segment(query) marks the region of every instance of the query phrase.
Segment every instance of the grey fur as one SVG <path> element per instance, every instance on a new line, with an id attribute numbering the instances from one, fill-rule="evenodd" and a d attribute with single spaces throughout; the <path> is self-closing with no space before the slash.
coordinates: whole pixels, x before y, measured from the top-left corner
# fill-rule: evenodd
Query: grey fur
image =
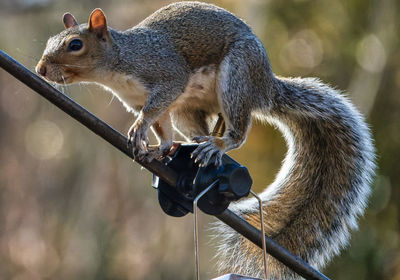
<path id="1" fill-rule="evenodd" d="M 285 78 L 276 77 L 271 70 L 266 51 L 259 40 L 245 23 L 229 12 L 213 5 L 195 2 L 180 2 L 164 7 L 133 28 L 125 31 L 119 31 L 109 28 L 93 36 L 85 24 L 71 27 L 50 39 L 38 67 L 46 67 L 48 79 L 58 82 L 71 72 L 71 81 L 84 81 L 102 84 L 118 96 L 127 108 L 138 113 L 138 118 L 130 130 L 135 151 L 139 156 L 149 160 L 167 151 L 172 143 L 172 124 L 190 137 L 198 135 L 203 140 L 193 154 L 203 164 L 207 164 L 214 154 L 218 165 L 223 152 L 240 147 L 245 141 L 253 117 L 277 126 L 284 134 L 288 147 L 288 153 L 275 182 L 261 194 L 263 199 L 267 233 L 279 243 L 317 268 L 321 268 L 348 243 L 350 229 L 357 229 L 357 218 L 362 215 L 370 192 L 369 186 L 374 172 L 374 150 L 370 134 L 363 118 L 349 101 L 337 91 L 315 79 Z M 220 265 L 221 271 L 235 272 L 257 277 L 261 277 L 262 263 L 260 250 L 225 226 L 218 224 Z M 259 224 L 255 200 L 250 199 L 235 204 L 232 209 L 255 225 Z M 268 258 L 269 279 L 296 279 L 297 275 L 272 258 Z M 78 36 L 91 46 L 84 55 L 74 56 L 66 51 L 66 42 L 72 36 Z M 208 137 L 210 120 L 216 117 L 219 112 L 223 114 L 227 128 L 223 137 Z M 160 151 L 153 154 L 147 151 L 147 131 L 151 125 L 161 140 Z M 69 67 L 65 61 L 75 63 L 75 67 Z"/>
<path id="2" fill-rule="evenodd" d="M 363 118 L 350 102 L 337 91 L 314 79 L 289 79 L 277 78 L 276 97 L 268 110 L 255 113 L 255 117 L 265 120 L 279 128 L 287 140 L 288 150 L 283 166 L 276 179 L 261 195 L 264 202 L 267 234 L 273 238 L 280 244 L 318 269 L 322 269 L 328 261 L 347 245 L 351 231 L 357 229 L 357 218 L 363 214 L 370 191 L 369 187 L 374 173 L 374 150 L 369 130 L 365 124 Z M 216 229 L 220 237 L 219 248 L 220 269 L 224 271 L 233 271 L 256 277 L 262 277 L 262 272 L 259 268 L 262 264 L 262 256 L 260 252 L 247 254 L 242 251 L 251 246 L 248 242 L 229 228 L 221 224 Z M 270 279 L 298 279 L 295 273 L 269 256 L 268 267 Z M 257 215 L 257 203 L 253 198 L 238 203 L 231 209 L 248 219 L 251 215 L 254 225 L 260 224 Z"/>

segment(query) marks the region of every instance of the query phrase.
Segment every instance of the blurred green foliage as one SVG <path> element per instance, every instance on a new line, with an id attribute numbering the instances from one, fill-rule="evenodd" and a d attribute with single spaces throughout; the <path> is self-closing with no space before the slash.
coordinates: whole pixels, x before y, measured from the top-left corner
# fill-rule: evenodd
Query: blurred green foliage
<path id="1" fill-rule="evenodd" d="M 159 209 L 155 191 L 150 188 L 150 175 L 117 151 L 0 69 L 0 225 L 0 279 L 26 280 L 53 279 L 193 279 L 193 249 L 191 216 L 180 219 L 168 217 Z M 302 0 L 285 1 L 271 0 L 219 0 L 214 3 L 235 13 L 249 23 L 266 47 L 275 73 L 284 76 L 315 76 L 345 91 L 367 118 L 373 132 L 378 153 L 378 170 L 368 211 L 361 221 L 359 231 L 353 234 L 350 246 L 326 268 L 325 273 L 333 279 L 400 279 L 400 189 L 400 171 L 398 161 L 400 157 L 400 94 L 399 3 L 395 0 L 354 0 L 322 1 Z M 0 47 L 33 70 L 40 57 L 48 37 L 62 30 L 61 15 L 68 10 L 80 21 L 84 22 L 93 8 L 100 7 L 107 13 L 109 25 L 118 29 L 125 29 L 137 23 L 152 12 L 172 1 L 119 0 L 115 1 L 91 0 L 0 0 Z M 285 154 L 285 145 L 279 132 L 268 126 L 254 124 L 246 144 L 240 150 L 230 153 L 250 169 L 258 192 L 272 181 Z M 126 132 L 133 120 L 133 116 L 123 111 L 122 106 L 108 94 L 98 87 L 90 85 L 76 85 L 60 89 L 122 132 Z M 201 264 L 203 280 L 216 276 L 213 259 L 214 249 L 208 239 L 207 223 L 214 219 L 202 215 Z"/>

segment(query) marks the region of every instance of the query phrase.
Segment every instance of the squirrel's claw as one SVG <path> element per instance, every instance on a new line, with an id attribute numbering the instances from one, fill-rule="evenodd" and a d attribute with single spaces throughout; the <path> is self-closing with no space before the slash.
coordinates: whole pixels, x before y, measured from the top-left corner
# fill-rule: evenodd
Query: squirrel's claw
<path id="1" fill-rule="evenodd" d="M 199 162 L 199 166 L 203 167 L 207 166 L 209 164 L 210 160 L 214 159 L 214 162 L 215 166 L 219 167 L 222 163 L 222 157 L 224 153 L 225 152 L 215 145 L 213 137 L 208 137 L 207 141 L 202 143 L 192 152 L 191 157 L 195 159 L 195 163 Z M 205 136 L 201 136 L 199 137 L 195 137 L 198 138 L 203 137 Z"/>
<path id="2" fill-rule="evenodd" d="M 133 152 L 135 159 L 142 160 L 144 160 L 146 156 L 148 153 L 148 147 L 149 141 L 147 135 L 147 127 L 142 124 L 144 123 L 140 121 L 136 121 L 130 128 L 128 134 L 128 147 L 132 147 Z"/>

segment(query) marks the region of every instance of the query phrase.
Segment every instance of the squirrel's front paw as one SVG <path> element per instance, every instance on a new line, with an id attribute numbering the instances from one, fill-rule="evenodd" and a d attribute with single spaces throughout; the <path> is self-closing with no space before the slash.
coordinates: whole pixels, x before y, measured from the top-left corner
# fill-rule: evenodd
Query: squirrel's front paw
<path id="1" fill-rule="evenodd" d="M 138 118 L 134 124 L 130 127 L 128 134 L 128 146 L 132 145 L 132 148 L 135 159 L 143 160 L 148 153 L 148 147 L 149 141 L 147 135 L 148 127 L 143 120 Z"/>
<path id="2" fill-rule="evenodd" d="M 224 139 L 220 137 L 206 136 L 200 136 L 192 139 L 197 142 L 206 141 L 201 143 L 200 143 L 198 147 L 192 152 L 191 157 L 195 159 L 195 162 L 199 162 L 200 166 L 204 167 L 208 165 L 209 161 L 215 157 L 215 166 L 219 167 L 222 163 L 222 157 L 225 151 L 226 144 Z"/>

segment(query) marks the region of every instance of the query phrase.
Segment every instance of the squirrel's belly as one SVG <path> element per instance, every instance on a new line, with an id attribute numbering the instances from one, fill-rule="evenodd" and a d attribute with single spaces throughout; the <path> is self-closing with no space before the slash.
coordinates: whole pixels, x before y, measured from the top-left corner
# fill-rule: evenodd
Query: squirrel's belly
<path id="1" fill-rule="evenodd" d="M 207 108 L 211 112 L 219 112 L 219 106 L 217 94 L 216 89 L 216 78 L 217 74 L 215 65 L 207 65 L 196 69 L 190 77 L 184 91 L 171 106 L 171 109 L 174 110 L 174 108 L 180 109 L 184 106 L 192 107 Z"/>
<path id="2" fill-rule="evenodd" d="M 139 107 L 142 107 L 146 101 L 148 94 L 147 90 L 142 83 L 133 76 L 120 73 L 109 73 L 111 74 L 102 76 L 102 80 L 98 82 L 102 85 L 108 90 L 112 92 L 123 104 L 129 111 L 135 110 Z"/>

